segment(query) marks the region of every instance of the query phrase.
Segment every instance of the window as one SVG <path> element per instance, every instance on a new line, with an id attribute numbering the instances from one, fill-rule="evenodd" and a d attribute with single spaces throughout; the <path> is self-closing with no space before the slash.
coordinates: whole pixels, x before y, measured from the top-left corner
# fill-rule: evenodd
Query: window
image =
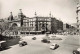
<path id="1" fill-rule="evenodd" d="M 21 32 L 21 34 L 25 34 L 25 32 Z"/>
<path id="2" fill-rule="evenodd" d="M 33 24 L 32 25 L 33 27 Z"/>

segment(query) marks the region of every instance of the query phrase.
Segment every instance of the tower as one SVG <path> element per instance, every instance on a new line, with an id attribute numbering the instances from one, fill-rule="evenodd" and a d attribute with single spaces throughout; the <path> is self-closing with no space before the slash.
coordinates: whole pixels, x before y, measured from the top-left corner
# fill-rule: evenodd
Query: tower
<path id="1" fill-rule="evenodd" d="M 80 13 L 80 7 L 79 0 L 78 0 L 77 7 L 76 13 L 77 15 L 76 20 L 77 18 L 77 32 L 79 32 L 79 19 L 80 15 L 79 17 Z"/>
<path id="2" fill-rule="evenodd" d="M 49 16 L 51 17 L 51 10 Z"/>
<path id="3" fill-rule="evenodd" d="M 22 9 L 18 9 L 20 10 L 20 14 L 19 12 L 18 17 L 20 18 L 21 22 L 21 26 L 23 26 L 23 16 Z"/>
<path id="4" fill-rule="evenodd" d="M 35 14 L 34 14 L 36 18 L 37 14 L 35 10 Z"/>
<path id="5" fill-rule="evenodd" d="M 36 19 L 35 24 L 35 31 L 38 31 L 38 22 L 37 13 L 35 11 L 35 15 L 34 13 Z"/>
<path id="6" fill-rule="evenodd" d="M 12 12 L 10 12 L 10 16 L 9 16 L 8 20 L 12 21 L 13 20 L 13 16 Z"/>

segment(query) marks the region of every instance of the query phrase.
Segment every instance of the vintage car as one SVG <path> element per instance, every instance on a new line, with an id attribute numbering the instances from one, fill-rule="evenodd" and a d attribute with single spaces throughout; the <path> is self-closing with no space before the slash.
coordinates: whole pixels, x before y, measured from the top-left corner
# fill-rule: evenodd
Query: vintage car
<path id="1" fill-rule="evenodd" d="M 59 45 L 55 43 L 53 43 L 50 47 L 50 49 L 54 50 L 59 47 Z"/>
<path id="2" fill-rule="evenodd" d="M 7 47 L 6 42 L 7 41 L 0 41 L 0 51 L 6 48 Z"/>
<path id="3" fill-rule="evenodd" d="M 73 50 L 73 54 L 80 54 L 80 48 L 76 49 L 78 50 Z"/>
<path id="4" fill-rule="evenodd" d="M 23 39 L 20 39 L 19 44 L 20 47 L 27 45 L 27 41 Z"/>
<path id="5" fill-rule="evenodd" d="M 46 43 L 50 43 L 50 41 L 46 39 L 42 39 L 44 40 L 41 40 L 41 42 Z"/>
<path id="6" fill-rule="evenodd" d="M 33 37 L 32 40 L 36 40 L 36 37 Z"/>

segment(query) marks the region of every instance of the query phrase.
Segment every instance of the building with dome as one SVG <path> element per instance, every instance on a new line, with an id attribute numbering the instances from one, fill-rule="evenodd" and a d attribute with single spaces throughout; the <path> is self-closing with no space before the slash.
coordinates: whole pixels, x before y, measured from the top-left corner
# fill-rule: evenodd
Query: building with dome
<path id="1" fill-rule="evenodd" d="M 38 34 L 36 33 L 40 34 L 44 34 L 45 32 L 56 33 L 59 31 L 62 31 L 63 29 L 63 22 L 62 21 L 55 18 L 56 17 L 52 17 L 51 18 L 51 13 L 49 14 L 50 16 L 48 17 L 37 16 L 37 14 L 35 11 L 35 17 L 30 17 L 32 18 L 28 17 L 27 17 L 23 14 L 22 9 L 20 9 L 20 13 L 17 14 L 19 15 L 14 17 L 11 11 L 10 14 L 10 15 L 7 20 L 9 24 L 9 28 L 4 31 L 3 34 L 8 35 L 13 35 L 26 34 Z"/>

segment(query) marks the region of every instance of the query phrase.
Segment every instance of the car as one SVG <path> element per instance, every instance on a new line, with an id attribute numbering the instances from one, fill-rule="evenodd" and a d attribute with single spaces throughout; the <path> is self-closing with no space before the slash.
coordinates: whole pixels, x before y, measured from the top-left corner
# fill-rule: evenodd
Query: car
<path id="1" fill-rule="evenodd" d="M 36 37 L 33 37 L 32 40 L 36 40 Z"/>
<path id="2" fill-rule="evenodd" d="M 21 47 L 27 45 L 27 41 L 23 40 L 22 38 L 19 42 L 19 46 Z"/>
<path id="3" fill-rule="evenodd" d="M 73 50 L 73 54 L 80 54 L 80 48 L 76 49 L 78 50 Z"/>
<path id="4" fill-rule="evenodd" d="M 50 43 L 50 41 L 46 39 L 42 39 L 44 40 L 41 40 L 41 42 L 48 43 Z"/>
<path id="5" fill-rule="evenodd" d="M 6 42 L 7 41 L 0 41 L 0 51 L 6 48 L 7 47 Z"/>
<path id="6" fill-rule="evenodd" d="M 53 43 L 52 45 L 51 43 L 50 49 L 54 50 L 59 47 L 59 45 L 55 43 Z"/>

